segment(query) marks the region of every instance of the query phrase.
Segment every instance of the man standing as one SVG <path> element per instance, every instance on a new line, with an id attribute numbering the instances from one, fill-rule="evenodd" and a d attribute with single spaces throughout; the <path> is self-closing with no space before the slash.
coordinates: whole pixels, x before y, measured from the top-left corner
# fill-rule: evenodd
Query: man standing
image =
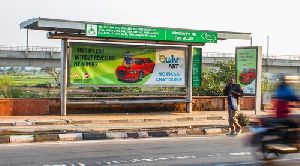
<path id="1" fill-rule="evenodd" d="M 228 115 L 229 129 L 229 133 L 226 134 L 229 135 L 238 135 L 242 132 L 241 127 L 241 126 L 238 121 L 237 115 L 238 111 L 238 103 L 239 97 L 243 95 L 243 91 L 239 84 L 236 84 L 235 82 L 235 78 L 233 77 L 232 76 L 229 80 L 228 84 L 225 87 L 224 91 L 224 95 L 227 96 L 228 106 Z"/>

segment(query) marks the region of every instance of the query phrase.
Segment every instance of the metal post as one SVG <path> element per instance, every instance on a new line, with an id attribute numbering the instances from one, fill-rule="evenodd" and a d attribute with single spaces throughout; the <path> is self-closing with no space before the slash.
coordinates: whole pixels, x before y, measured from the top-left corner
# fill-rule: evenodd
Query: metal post
<path id="1" fill-rule="evenodd" d="M 268 65 L 269 57 L 268 59 L 269 55 L 269 34 L 267 37 L 267 51 L 266 64 L 266 71 L 267 73 L 269 68 Z"/>
<path id="2" fill-rule="evenodd" d="M 262 65 L 262 47 L 258 46 L 257 49 L 257 70 L 256 87 L 256 95 L 255 114 L 259 114 L 261 110 L 261 81 Z"/>
<path id="3" fill-rule="evenodd" d="M 67 95 L 67 39 L 62 39 L 61 42 L 61 80 L 60 87 L 61 95 L 60 93 L 61 99 L 61 116 L 66 116 L 66 111 L 67 111 L 66 107 Z"/>
<path id="4" fill-rule="evenodd" d="M 26 44 L 25 57 L 27 58 L 29 50 L 29 31 L 27 28 L 26 33 Z"/>
<path id="5" fill-rule="evenodd" d="M 192 52 L 193 48 L 190 44 L 188 47 L 188 66 L 187 83 L 187 99 L 189 102 L 187 103 L 187 107 L 185 108 L 187 108 L 186 112 L 188 113 L 192 113 L 192 67 L 193 57 Z"/>
<path id="6" fill-rule="evenodd" d="M 251 36 L 250 41 L 250 46 L 254 45 L 253 44 L 253 41 Z"/>

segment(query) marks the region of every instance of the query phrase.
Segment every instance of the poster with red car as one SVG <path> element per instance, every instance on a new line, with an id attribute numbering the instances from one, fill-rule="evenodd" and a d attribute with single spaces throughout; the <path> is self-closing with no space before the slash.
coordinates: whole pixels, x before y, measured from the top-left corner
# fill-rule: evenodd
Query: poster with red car
<path id="1" fill-rule="evenodd" d="M 117 45 L 103 45 L 99 44 L 97 45 L 77 43 L 71 43 L 71 60 L 70 65 L 71 69 L 70 74 L 70 83 L 73 85 L 99 85 L 122 86 L 134 85 L 157 86 L 185 86 L 185 74 L 186 70 L 185 65 L 185 60 L 186 50 L 179 48 L 173 48 L 145 47 Z"/>
<path id="2" fill-rule="evenodd" d="M 254 95 L 255 93 L 256 84 L 257 72 L 257 49 L 253 48 L 237 48 L 236 51 L 236 69 L 237 79 L 237 83 L 240 84 L 245 94 L 250 94 Z"/>

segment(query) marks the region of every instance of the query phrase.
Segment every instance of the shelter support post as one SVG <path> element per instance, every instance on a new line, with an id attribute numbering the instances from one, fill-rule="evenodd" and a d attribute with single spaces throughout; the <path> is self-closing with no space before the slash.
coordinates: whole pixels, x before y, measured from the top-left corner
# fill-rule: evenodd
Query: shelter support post
<path id="1" fill-rule="evenodd" d="M 260 114 L 261 110 L 261 99 L 262 101 L 261 92 L 261 81 L 262 65 L 262 48 L 260 45 L 257 49 L 257 70 L 256 87 L 256 99 L 255 104 L 256 102 L 255 107 L 255 114 Z"/>
<path id="2" fill-rule="evenodd" d="M 66 112 L 67 110 L 66 106 L 67 96 L 67 39 L 62 39 L 61 42 L 61 75 L 60 88 L 61 106 L 61 116 L 66 116 Z"/>
<path id="3" fill-rule="evenodd" d="M 193 59 L 192 50 L 193 48 L 190 44 L 188 47 L 188 65 L 187 82 L 187 101 L 189 101 L 186 105 L 186 112 L 188 113 L 192 113 L 192 65 Z"/>

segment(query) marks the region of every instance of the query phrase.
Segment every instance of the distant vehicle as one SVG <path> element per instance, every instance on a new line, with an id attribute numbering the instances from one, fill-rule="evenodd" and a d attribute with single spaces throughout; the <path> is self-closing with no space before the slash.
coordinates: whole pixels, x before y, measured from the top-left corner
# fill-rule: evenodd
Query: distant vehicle
<path id="1" fill-rule="evenodd" d="M 240 73 L 239 79 L 240 77 L 240 83 L 245 84 L 250 84 L 255 78 L 256 80 L 256 70 L 252 68 L 251 68 L 246 71 L 248 72 L 244 72 Z"/>
<path id="2" fill-rule="evenodd" d="M 133 63 L 130 65 L 126 65 L 125 63 L 117 67 L 115 71 L 117 77 L 119 81 L 128 82 L 136 82 L 141 81 L 144 77 L 153 72 L 155 65 L 155 63 L 149 58 L 133 58 Z"/>

